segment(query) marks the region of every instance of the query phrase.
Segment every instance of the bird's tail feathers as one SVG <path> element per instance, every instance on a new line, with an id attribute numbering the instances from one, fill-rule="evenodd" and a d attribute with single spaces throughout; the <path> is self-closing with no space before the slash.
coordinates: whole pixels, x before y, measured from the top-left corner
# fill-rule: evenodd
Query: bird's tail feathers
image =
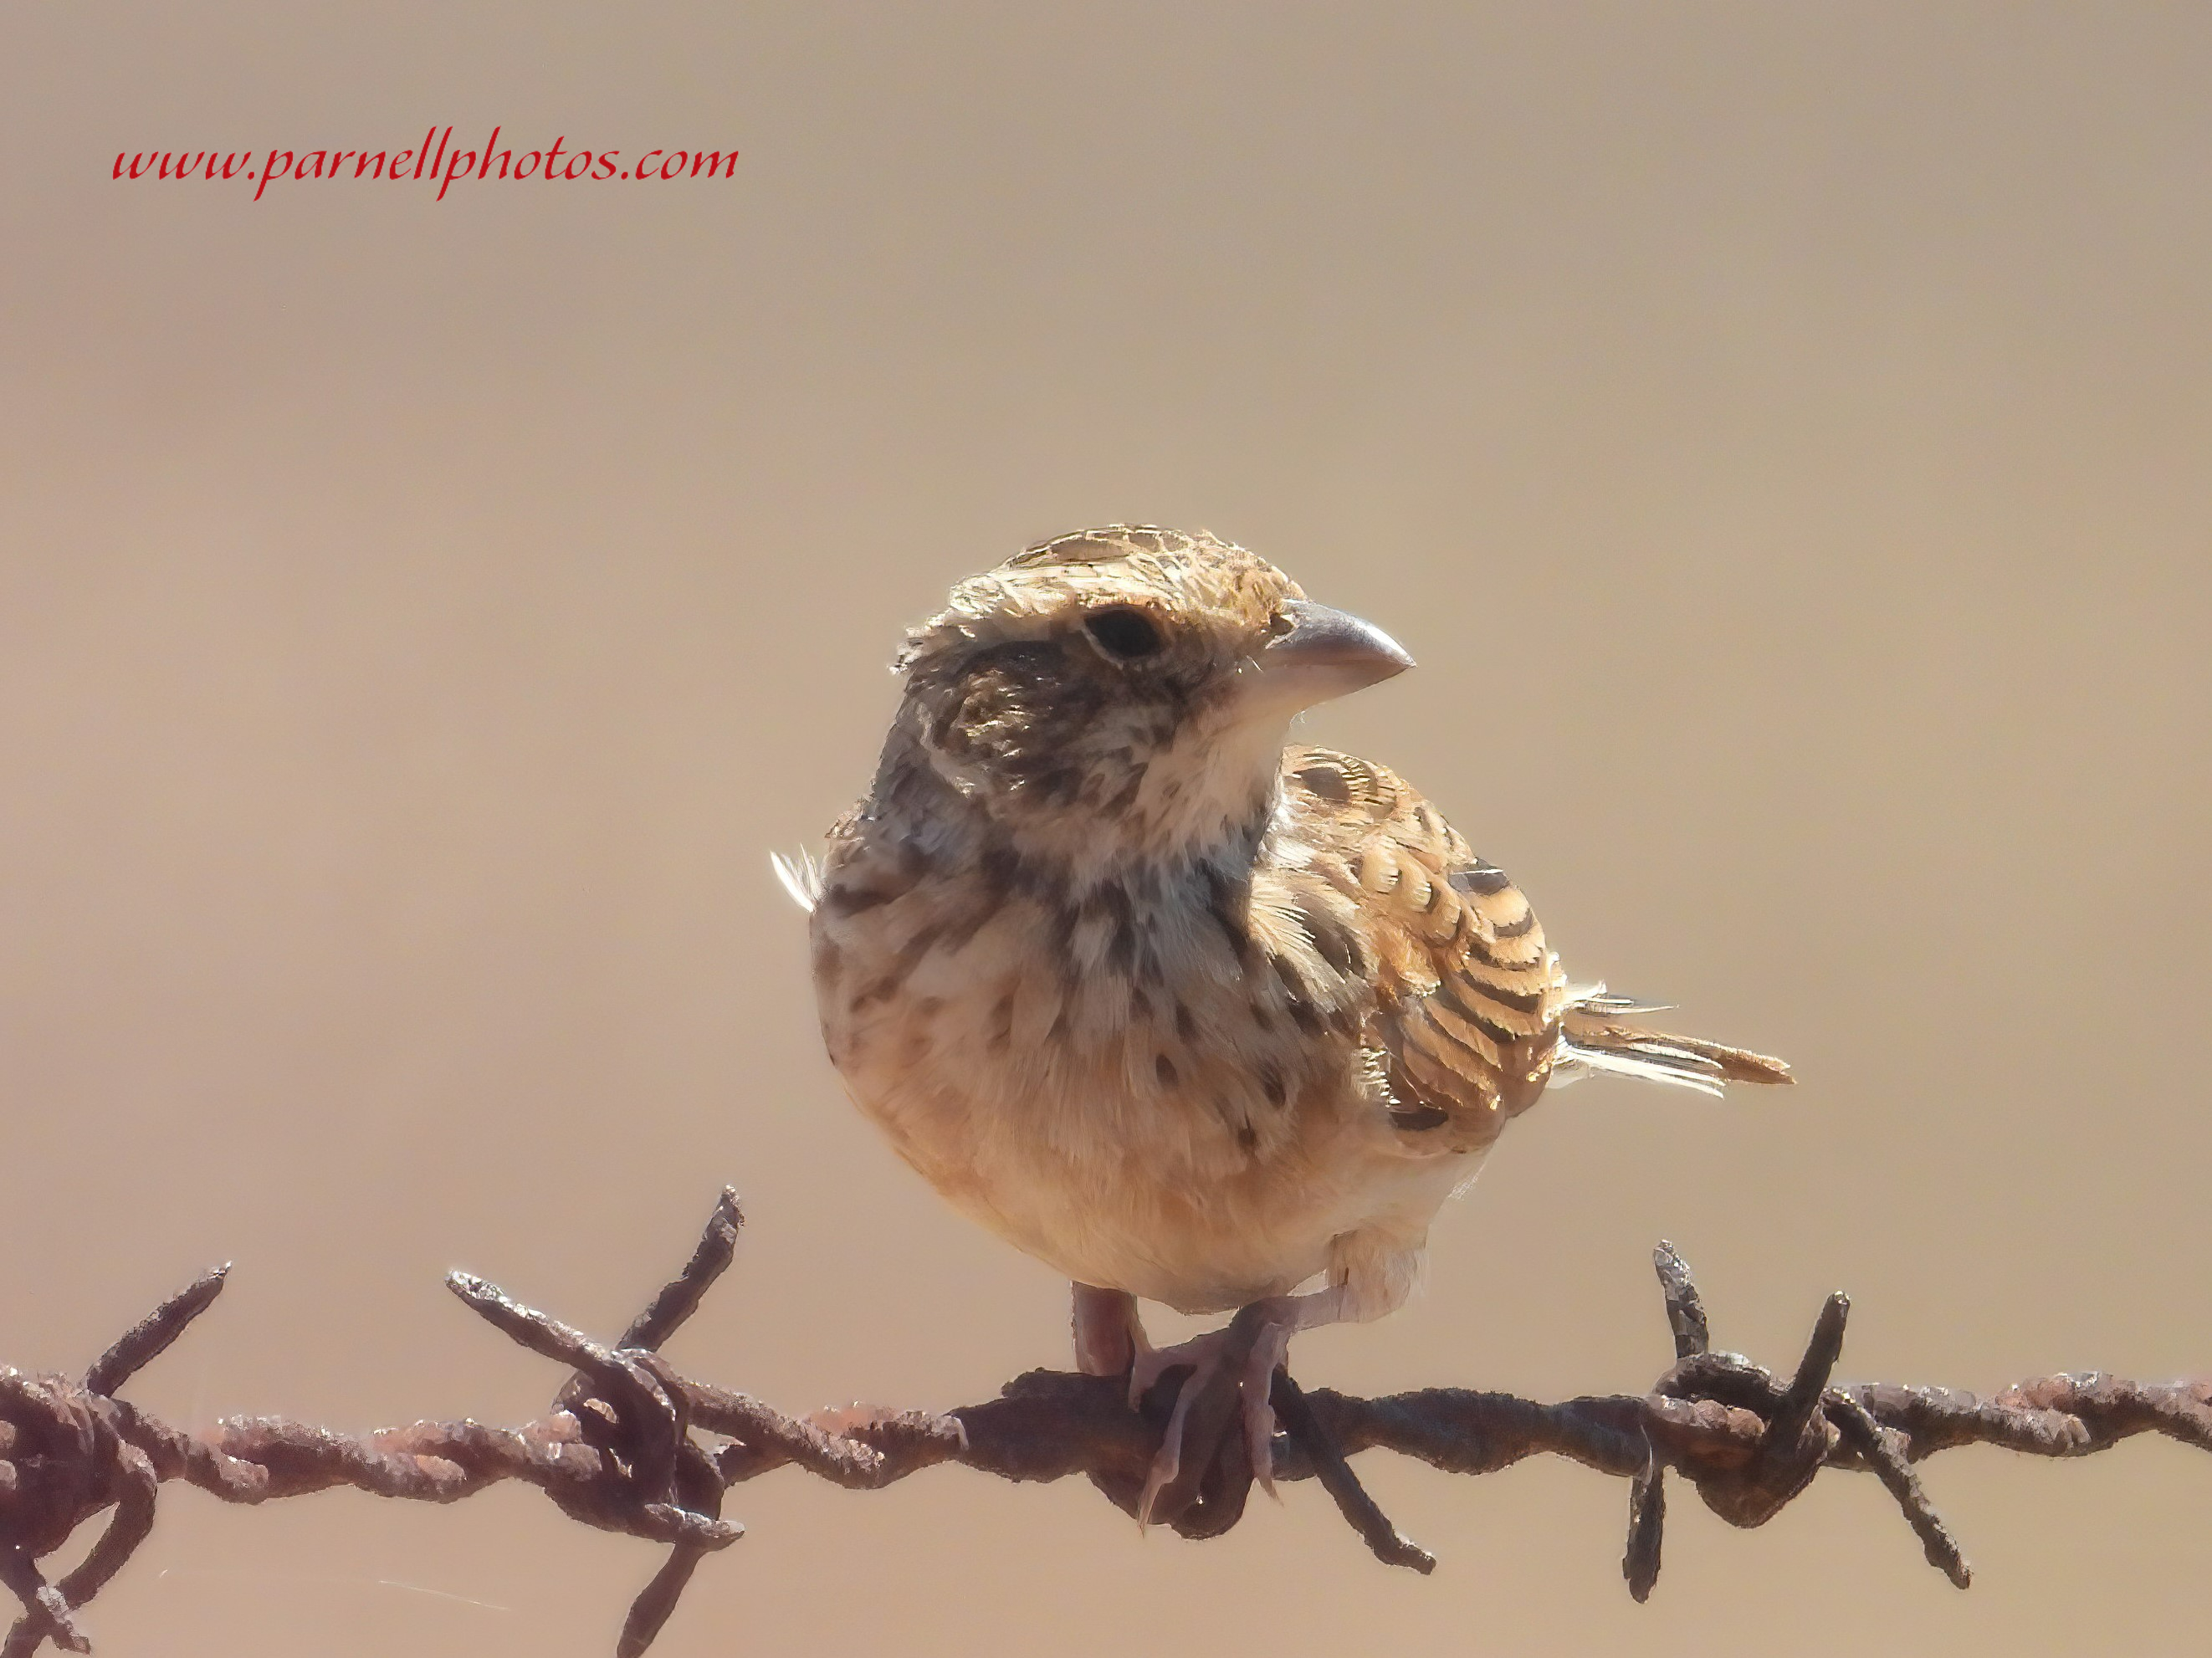
<path id="1" fill-rule="evenodd" d="M 1668 1034 L 1632 1022 L 1636 1017 L 1666 1010 L 1664 1005 L 1643 1004 L 1610 993 L 1603 984 L 1571 987 L 1553 1072 L 1553 1085 L 1563 1085 L 1592 1074 L 1610 1074 L 1688 1088 L 1717 1096 L 1727 1082 L 1786 1085 L 1794 1080 L 1785 1061 L 1703 1039 Z"/>

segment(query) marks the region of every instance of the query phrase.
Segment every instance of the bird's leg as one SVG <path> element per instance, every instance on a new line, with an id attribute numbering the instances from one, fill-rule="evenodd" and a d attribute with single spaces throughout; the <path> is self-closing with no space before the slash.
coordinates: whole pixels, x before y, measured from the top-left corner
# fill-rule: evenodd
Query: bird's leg
<path id="1" fill-rule="evenodd" d="M 1351 1314 L 1352 1297 L 1346 1284 L 1336 1284 L 1305 1294 L 1270 1297 L 1246 1305 L 1226 1327 L 1167 1348 L 1136 1350 L 1130 1369 L 1133 1406 L 1164 1373 L 1179 1365 L 1193 1366 L 1194 1373 L 1183 1382 L 1139 1503 L 1139 1526 L 1148 1523 L 1156 1498 L 1182 1470 L 1183 1434 L 1193 1403 L 1214 1379 L 1228 1370 L 1235 1374 L 1250 1465 L 1257 1482 L 1273 1497 L 1272 1442 L 1276 1421 L 1269 1398 L 1273 1374 L 1283 1363 L 1291 1338 L 1299 1331 L 1342 1321 Z"/>
<path id="2" fill-rule="evenodd" d="M 1134 1297 L 1124 1291 L 1106 1290 L 1077 1282 L 1073 1284 L 1072 1326 L 1075 1359 L 1079 1371 L 1085 1375 L 1107 1376 L 1127 1374 L 1154 1351 L 1141 1325 Z"/>

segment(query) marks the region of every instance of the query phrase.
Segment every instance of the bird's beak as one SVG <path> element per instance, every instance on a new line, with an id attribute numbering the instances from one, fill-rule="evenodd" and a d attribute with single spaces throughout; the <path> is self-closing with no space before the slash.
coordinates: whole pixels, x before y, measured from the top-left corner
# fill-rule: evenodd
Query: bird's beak
<path id="1" fill-rule="evenodd" d="M 1249 692 L 1255 708 L 1295 712 L 1381 682 L 1413 665 L 1413 659 L 1395 641 L 1371 624 L 1350 614 L 1302 599 L 1286 604 L 1284 612 L 1292 627 L 1261 650 Z"/>

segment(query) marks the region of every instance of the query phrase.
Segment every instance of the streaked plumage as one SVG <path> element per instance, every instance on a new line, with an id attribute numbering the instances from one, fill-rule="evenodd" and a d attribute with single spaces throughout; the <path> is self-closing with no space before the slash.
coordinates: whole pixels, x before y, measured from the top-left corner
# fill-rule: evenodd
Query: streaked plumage
<path id="1" fill-rule="evenodd" d="M 829 1053 L 858 1102 L 911 1163 L 958 1208 L 1105 1298 L 1079 1295 L 1079 1348 L 1099 1368 L 1148 1357 L 1127 1296 L 1202 1313 L 1279 1304 L 1267 1367 L 1296 1327 L 1389 1312 L 1408 1293 L 1434 1212 L 1548 1083 L 1604 1071 L 1716 1091 L 1723 1080 L 1787 1081 L 1780 1062 L 1634 1023 L 1649 1009 L 1566 981 L 1525 898 L 1407 784 L 1372 762 L 1285 741 L 1294 713 L 1409 665 L 1385 635 L 1312 603 L 1273 565 L 1209 537 L 1118 525 L 1048 542 L 956 588 L 947 610 L 913 634 L 899 662 L 907 686 L 869 797 L 833 828 L 822 867 L 778 865 L 787 888 L 811 909 L 815 981 Z M 1264 1370 L 1246 1400 L 1255 1435 L 1267 1429 Z"/>

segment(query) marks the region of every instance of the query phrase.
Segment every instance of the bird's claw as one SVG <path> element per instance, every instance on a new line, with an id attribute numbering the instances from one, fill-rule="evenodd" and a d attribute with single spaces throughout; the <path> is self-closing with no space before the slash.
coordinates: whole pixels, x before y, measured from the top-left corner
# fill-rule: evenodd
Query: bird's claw
<path id="1" fill-rule="evenodd" d="M 1130 1402 L 1134 1409 L 1168 1370 L 1188 1366 L 1192 1372 L 1180 1385 L 1159 1448 L 1150 1467 L 1135 1509 L 1140 1530 L 1152 1522 L 1161 1497 L 1184 1472 L 1187 1448 L 1204 1450 L 1203 1462 L 1210 1464 L 1229 1424 L 1221 1419 L 1233 1411 L 1242 1424 L 1243 1446 L 1254 1476 L 1270 1496 L 1278 1496 L 1273 1476 L 1275 1415 L 1270 1400 L 1273 1376 L 1286 1353 L 1292 1327 L 1278 1321 L 1241 1315 L 1227 1327 L 1170 1347 L 1139 1350 L 1130 1368 Z M 1226 1411 L 1194 1412 L 1197 1405 L 1226 1382 L 1235 1388 L 1235 1400 Z M 1218 1424 L 1206 1446 L 1191 1448 L 1188 1438 L 1194 1412 Z"/>
<path id="2" fill-rule="evenodd" d="M 1255 1480 L 1272 1499 L 1281 1500 L 1273 1479 L 1273 1441 L 1277 1426 L 1271 1399 L 1274 1375 L 1285 1361 L 1291 1330 L 1286 1326 L 1272 1322 L 1261 1325 L 1253 1344 L 1241 1385 L 1248 1454 Z"/>

